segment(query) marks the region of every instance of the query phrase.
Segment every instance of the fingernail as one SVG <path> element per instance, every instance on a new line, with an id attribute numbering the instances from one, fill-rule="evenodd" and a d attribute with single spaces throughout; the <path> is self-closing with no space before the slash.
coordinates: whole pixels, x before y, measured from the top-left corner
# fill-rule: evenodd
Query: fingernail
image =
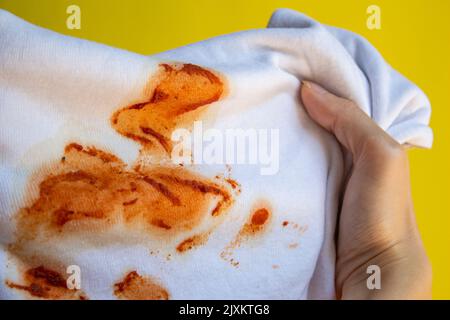
<path id="1" fill-rule="evenodd" d="M 314 82 L 303 80 L 301 81 L 302 87 L 300 88 L 304 88 L 303 87 L 307 89 L 309 93 L 319 98 L 323 96 L 326 96 L 331 93 L 330 92 L 326 90 L 326 89 L 319 85 Z"/>
<path id="2" fill-rule="evenodd" d="M 311 87 L 311 86 L 310 82 L 306 81 L 307 80 L 302 80 L 301 83 L 302 87 L 304 87 L 308 89 L 312 88 Z"/>

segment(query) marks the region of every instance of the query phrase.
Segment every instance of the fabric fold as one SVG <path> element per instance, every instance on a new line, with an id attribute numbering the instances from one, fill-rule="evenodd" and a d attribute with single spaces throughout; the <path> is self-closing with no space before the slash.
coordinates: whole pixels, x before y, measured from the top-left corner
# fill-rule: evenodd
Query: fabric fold
<path id="1" fill-rule="evenodd" d="M 348 31 L 324 25 L 298 12 L 281 8 L 273 14 L 267 28 L 239 32 L 210 39 L 150 56 L 145 56 L 60 34 L 32 25 L 5 11 L 0 11 L 0 271 L 0 298 L 91 299 L 334 299 L 335 232 L 340 190 L 344 175 L 344 157 L 336 140 L 310 120 L 298 97 L 301 80 L 306 79 L 319 83 L 336 94 L 354 101 L 399 143 L 431 148 L 433 136 L 428 124 L 431 110 L 429 101 L 421 90 L 389 66 L 375 48 L 363 38 Z M 184 164 L 174 162 L 174 151 L 179 146 L 173 136 L 185 134 L 202 145 Z M 81 288 L 71 291 L 64 284 L 72 275 L 67 270 L 81 271 Z M 239 137 L 245 151 L 239 154 Z"/>

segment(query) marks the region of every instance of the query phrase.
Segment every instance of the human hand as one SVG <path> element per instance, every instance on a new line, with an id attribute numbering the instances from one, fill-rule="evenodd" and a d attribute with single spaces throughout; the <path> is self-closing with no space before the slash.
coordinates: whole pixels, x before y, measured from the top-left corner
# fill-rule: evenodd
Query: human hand
<path id="1" fill-rule="evenodd" d="M 340 143 L 352 155 L 352 167 L 343 195 L 337 230 L 336 290 L 338 298 L 347 299 L 431 299 L 431 266 L 424 249 L 415 220 L 411 196 L 408 160 L 405 149 L 380 128 L 377 124 L 351 101 L 338 97 L 312 82 L 302 81 L 301 97 L 307 113 L 314 121 L 334 135 Z M 366 282 L 369 275 L 366 272 L 369 265 L 377 265 L 381 270 L 381 290 L 368 290 Z"/>

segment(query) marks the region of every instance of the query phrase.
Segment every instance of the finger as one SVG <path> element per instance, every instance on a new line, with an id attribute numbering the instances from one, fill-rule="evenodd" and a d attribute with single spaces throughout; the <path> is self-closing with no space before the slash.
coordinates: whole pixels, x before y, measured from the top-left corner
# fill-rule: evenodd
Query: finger
<path id="1" fill-rule="evenodd" d="M 351 101 L 337 96 L 318 85 L 312 82 L 306 81 L 302 81 L 301 92 L 302 101 L 307 112 L 314 121 L 327 130 L 336 136 L 338 140 L 346 149 L 350 151 L 355 160 L 359 157 L 370 144 L 371 151 L 382 153 L 394 147 L 400 146 L 387 134 L 367 115 Z"/>

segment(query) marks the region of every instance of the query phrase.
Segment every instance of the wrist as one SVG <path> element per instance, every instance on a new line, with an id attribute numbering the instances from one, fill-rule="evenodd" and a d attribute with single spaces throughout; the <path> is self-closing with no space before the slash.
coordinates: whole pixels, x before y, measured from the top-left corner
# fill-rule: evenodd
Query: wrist
<path id="1" fill-rule="evenodd" d="M 362 264 L 349 273 L 346 279 L 341 284 L 337 283 L 341 299 L 431 299 L 431 286 L 432 274 L 431 265 L 420 242 L 413 245 L 410 243 L 406 244 L 400 242 L 373 255 Z M 369 266 L 377 266 L 379 271 L 380 283 L 380 288 L 371 288 L 368 284 L 368 280 L 371 275 L 367 271 Z"/>

